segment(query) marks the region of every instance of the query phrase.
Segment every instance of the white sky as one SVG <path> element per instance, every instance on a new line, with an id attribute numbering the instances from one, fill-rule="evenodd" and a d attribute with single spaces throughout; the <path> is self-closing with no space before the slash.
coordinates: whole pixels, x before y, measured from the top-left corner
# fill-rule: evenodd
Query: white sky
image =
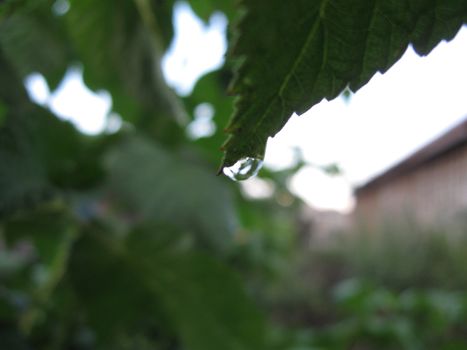
<path id="1" fill-rule="evenodd" d="M 266 165 L 279 166 L 287 163 L 293 146 L 299 146 L 305 155 L 305 159 L 314 164 L 338 163 L 343 170 L 345 177 L 331 179 L 312 169 L 307 169 L 297 175 L 292 182 L 292 187 L 296 193 L 302 196 L 316 208 L 346 210 L 352 202 L 347 184 L 359 185 L 385 170 L 435 138 L 467 116 L 467 28 L 463 27 L 454 40 L 448 43 L 443 42 L 426 57 L 419 57 L 410 47 L 399 62 L 383 75 L 378 74 L 365 86 L 352 96 L 350 101 L 346 102 L 341 98 L 320 103 L 300 117 L 294 116 L 280 133 L 269 141 L 266 156 Z"/>
<path id="2" fill-rule="evenodd" d="M 57 115 L 63 119 L 72 121 L 78 129 L 84 133 L 95 135 L 104 131 L 113 121 L 111 117 L 116 117 L 113 113 L 109 115 L 111 110 L 112 100 L 110 94 L 104 91 L 99 91 L 95 93 L 85 86 L 82 76 L 82 70 L 78 68 L 69 69 L 57 90 L 51 93 L 46 81 L 42 75 L 38 74 L 32 74 L 28 76 L 25 82 L 26 87 L 32 99 L 37 103 L 41 105 L 47 106 Z"/>
<path id="3" fill-rule="evenodd" d="M 171 46 L 162 61 L 162 67 L 166 79 L 169 85 L 173 87 L 180 95 L 188 95 L 191 91 L 198 78 L 206 73 L 222 66 L 224 60 L 223 56 L 227 47 L 226 34 L 227 18 L 222 13 L 217 13 L 212 16 L 207 26 L 198 18 L 195 15 L 187 3 L 177 2 L 175 5 L 175 10 L 176 16 L 174 17 L 175 31 L 175 36 Z"/>
<path id="4" fill-rule="evenodd" d="M 464 27 L 450 44 L 442 43 L 427 57 L 418 57 L 410 48 L 398 63 L 383 75 L 378 74 L 346 103 L 341 97 L 330 102 L 324 101 L 300 117 L 294 116 L 282 131 L 268 142 L 265 164 L 273 168 L 285 167 L 293 158 L 293 147 L 300 147 L 307 161 L 313 164 L 324 165 L 335 162 L 344 170 L 344 176 L 330 178 L 314 168 L 308 166 L 295 176 L 291 183 L 292 190 L 307 201 L 311 206 L 322 209 L 348 210 L 352 206 L 351 185 L 361 184 L 391 166 L 467 116 L 467 28 Z M 222 65 L 226 44 L 225 36 L 226 18 L 220 14 L 213 16 L 207 26 L 202 23 L 185 3 L 177 3 L 175 22 L 177 26 L 175 40 L 163 62 L 163 70 L 169 84 L 180 94 L 189 94 L 198 77 Z M 47 105 L 61 117 L 72 120 L 82 132 L 95 134 L 109 128 L 108 118 L 111 108 L 111 98 L 107 92 L 93 93 L 84 86 L 80 70 L 72 69 L 67 75 L 58 90 L 51 95 L 43 77 L 34 73 L 25 82 L 30 94 L 38 103 Z M 259 186 L 255 178 L 247 187 Z"/>

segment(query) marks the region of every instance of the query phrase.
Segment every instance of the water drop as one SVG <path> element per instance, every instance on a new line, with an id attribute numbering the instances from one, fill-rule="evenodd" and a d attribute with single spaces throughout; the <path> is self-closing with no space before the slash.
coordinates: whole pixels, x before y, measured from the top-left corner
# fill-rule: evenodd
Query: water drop
<path id="1" fill-rule="evenodd" d="M 233 165 L 229 167 L 225 167 L 223 170 L 224 174 L 230 178 L 235 181 L 239 181 L 246 180 L 251 177 L 256 175 L 263 165 L 263 161 L 261 159 L 250 157 L 245 157 L 238 161 Z"/>

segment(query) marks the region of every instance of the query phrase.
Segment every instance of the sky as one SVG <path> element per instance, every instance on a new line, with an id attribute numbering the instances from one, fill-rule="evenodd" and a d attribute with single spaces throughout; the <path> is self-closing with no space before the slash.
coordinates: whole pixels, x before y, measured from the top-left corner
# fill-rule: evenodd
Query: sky
<path id="1" fill-rule="evenodd" d="M 316 208 L 346 210 L 351 208 L 353 202 L 348 184 L 355 186 L 361 185 L 400 161 L 467 117 L 467 28 L 464 27 L 452 42 L 441 43 L 427 57 L 419 57 L 410 47 L 397 64 L 383 75 L 378 74 L 371 79 L 369 83 L 354 94 L 347 103 L 342 97 L 329 102 L 323 101 L 299 117 L 294 116 L 279 134 L 269 141 L 266 156 L 266 164 L 278 165 L 290 158 L 287 154 L 295 145 L 301 148 L 306 160 L 314 164 L 323 165 L 335 162 L 342 168 L 344 175 L 333 179 L 310 167 L 297 174 L 291 185 L 294 191 L 302 196 Z"/>
<path id="2" fill-rule="evenodd" d="M 467 116 L 467 28 L 463 27 L 452 42 L 439 44 L 427 57 L 420 57 L 410 48 L 396 64 L 383 75 L 377 73 L 371 81 L 347 100 L 340 97 L 332 101 L 323 101 L 302 115 L 292 117 L 282 131 L 268 141 L 264 165 L 274 169 L 285 168 L 294 160 L 294 148 L 299 148 L 310 165 L 301 170 L 291 181 L 290 188 L 310 205 L 318 209 L 348 212 L 353 207 L 352 187 L 360 185 L 397 163 L 462 120 Z M 207 72 L 222 66 L 227 43 L 225 37 L 227 21 L 222 14 L 215 14 L 207 25 L 197 18 L 186 3 L 177 2 L 175 14 L 176 35 L 167 55 L 163 59 L 162 66 L 167 82 L 181 95 L 189 94 L 198 78 Z M 117 130 L 121 122 L 119 116 L 111 112 L 112 98 L 106 91 L 91 92 L 83 83 L 81 70 L 76 67 L 69 70 L 62 83 L 56 91 L 50 92 L 44 78 L 38 74 L 33 74 L 26 79 L 26 86 L 31 96 L 37 103 L 48 106 L 59 116 L 72 121 L 81 131 L 90 134 Z M 190 137 L 208 136 L 212 129 L 212 121 L 205 115 L 216 115 L 210 111 L 187 129 Z M 257 179 L 251 179 L 242 185 L 245 191 L 254 197 L 270 193 L 270 186 Z M 331 177 L 325 174 L 316 167 L 336 162 L 343 171 L 343 175 Z M 204 105 L 202 110 L 208 110 L 210 105 Z"/>

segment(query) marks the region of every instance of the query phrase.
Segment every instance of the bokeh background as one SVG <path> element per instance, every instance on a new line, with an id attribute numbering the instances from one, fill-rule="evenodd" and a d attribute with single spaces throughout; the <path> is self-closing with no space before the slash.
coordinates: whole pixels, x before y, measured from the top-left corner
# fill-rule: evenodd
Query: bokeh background
<path id="1" fill-rule="evenodd" d="M 427 57 L 418 57 L 411 48 L 385 75 L 378 74 L 358 92 L 345 91 L 335 100 L 322 102 L 300 117 L 294 115 L 283 130 L 269 141 L 264 165 L 257 176 L 239 183 L 216 175 L 225 128 L 234 102 L 225 92 L 231 77 L 231 64 L 225 57 L 237 8 L 232 2 L 193 1 L 189 2 L 157 1 L 23 0 L 0 4 L 0 273 L 0 349 L 373 349 L 467 349 L 467 113 L 465 86 L 467 79 L 467 30 L 464 26 L 450 43 L 441 42 Z"/>

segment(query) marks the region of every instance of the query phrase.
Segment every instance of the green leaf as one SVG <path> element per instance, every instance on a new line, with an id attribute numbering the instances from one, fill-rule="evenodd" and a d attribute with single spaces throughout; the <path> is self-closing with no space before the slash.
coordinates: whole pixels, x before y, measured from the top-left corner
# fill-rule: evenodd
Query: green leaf
<path id="1" fill-rule="evenodd" d="M 231 76 L 226 68 L 205 74 L 196 84 L 191 95 L 184 99 L 186 108 L 189 114 L 193 115 L 197 106 L 203 103 L 207 103 L 212 105 L 214 112 L 213 121 L 216 126 L 216 130 L 212 136 L 200 138 L 194 142 L 214 164 L 218 161 L 218 149 L 224 138 L 223 128 L 227 123 L 233 108 L 233 97 L 227 96 L 226 92 L 227 86 L 227 82 Z"/>
<path id="2" fill-rule="evenodd" d="M 160 62 L 164 46 L 164 33 L 167 29 L 162 30 L 157 19 L 156 10 L 161 9 L 161 14 L 168 11 L 167 4 L 153 9 L 149 0 L 137 0 L 133 1 L 121 0 L 70 0 L 71 6 L 66 18 L 71 39 L 79 60 L 84 64 L 84 77 L 86 84 L 95 90 L 106 89 L 112 94 L 114 110 L 121 114 L 123 118 L 136 124 L 149 133 L 164 134 L 163 123 L 180 122 L 185 121 L 185 113 L 175 95 L 167 86 L 163 78 L 160 66 Z"/>
<path id="3" fill-rule="evenodd" d="M 216 11 L 220 11 L 225 14 L 230 21 L 234 16 L 236 12 L 235 0 L 225 0 L 221 1 L 211 0 L 190 0 L 189 4 L 193 10 L 203 21 L 208 22 L 210 18 Z"/>
<path id="4" fill-rule="evenodd" d="M 148 9 L 152 16 L 155 16 L 152 20 L 155 27 L 154 30 L 160 33 L 161 40 L 163 48 L 167 49 L 171 43 L 173 39 L 174 31 L 172 20 L 175 0 L 153 0 L 149 1 L 149 2 L 145 0 L 149 6 Z"/>
<path id="5" fill-rule="evenodd" d="M 142 286 L 143 282 L 129 264 L 130 261 L 125 259 L 124 253 L 111 241 L 93 238 L 89 233 L 80 238 L 73 249 L 68 274 L 78 299 L 80 312 L 85 314 L 87 323 L 96 332 L 98 344 L 112 341 L 114 335 L 131 329 L 138 321 L 146 316 L 157 318 L 158 314 L 157 298 L 152 295 Z M 100 232 L 94 233 L 97 237 Z"/>
<path id="6" fill-rule="evenodd" d="M 32 296 L 34 303 L 27 311 L 22 313 L 20 319 L 21 325 L 24 330 L 30 331 L 35 324 L 39 321 L 41 314 L 41 310 L 48 302 L 53 292 L 61 280 L 65 273 L 71 248 L 77 234 L 77 228 L 70 216 L 60 206 L 54 207 L 50 206 L 34 212 L 24 212 L 20 215 L 3 223 L 2 227 L 4 235 L 9 243 L 20 240 L 26 240 L 30 242 L 38 258 L 35 262 L 30 289 L 22 292 L 27 292 Z"/>
<path id="7" fill-rule="evenodd" d="M 146 328 L 153 334 L 162 330 L 165 336 L 171 336 L 172 327 L 187 349 L 196 350 L 225 349 L 229 350 L 264 349 L 263 322 L 254 305 L 247 297 L 238 278 L 231 270 L 211 257 L 197 253 L 172 253 L 154 248 L 154 238 L 157 233 L 145 234 L 134 232 L 126 243 L 117 244 L 97 235 L 89 235 L 80 240 L 76 247 L 71 264 L 71 275 L 79 300 L 91 323 L 97 327 L 98 336 L 107 335 L 105 341 L 112 341 L 111 334 L 118 335 L 123 326 L 127 331 L 139 326 L 135 333 Z"/>
<path id="8" fill-rule="evenodd" d="M 142 257 L 140 264 L 141 271 L 157 276 L 157 279 L 148 279 L 149 286 L 159 293 L 164 306 L 170 314 L 179 330 L 183 342 L 192 350 L 216 350 L 220 348 L 229 350 L 252 349 L 265 349 L 264 338 L 264 321 L 255 306 L 249 299 L 243 289 L 241 280 L 225 265 L 208 255 L 195 252 L 173 255 L 155 254 L 151 249 L 149 237 L 133 235 L 130 240 L 131 251 L 139 251 Z M 159 266 L 159 273 L 154 273 L 154 266 Z"/>
<path id="9" fill-rule="evenodd" d="M 246 14 L 238 24 L 236 41 L 230 53 L 238 62 L 235 79 L 232 84 L 232 93 L 239 95 L 235 111 L 227 128 L 231 134 L 224 145 L 225 155 L 222 166 L 230 166 L 243 157 L 263 158 L 267 138 L 276 134 L 285 124 L 292 113 L 301 114 L 323 99 L 331 100 L 337 96 L 348 86 L 355 91 L 368 82 L 377 71 L 384 72 L 396 62 L 411 43 L 421 55 L 427 54 L 442 40 L 450 40 L 467 20 L 467 3 L 463 0 L 434 1 L 430 0 L 354 0 L 323 0 L 319 1 L 299 0 L 292 2 L 277 0 L 243 0 Z"/>
<path id="10" fill-rule="evenodd" d="M 221 251 L 228 248 L 237 225 L 231 196 L 223 180 L 201 166 L 168 152 L 156 144 L 142 138 L 129 138 L 109 154 L 107 162 L 109 178 L 109 195 L 130 212 L 137 222 L 144 222 L 169 224 L 185 231 L 195 233 L 203 244 L 214 247 Z"/>
<path id="11" fill-rule="evenodd" d="M 2 126 L 4 121 L 5 121 L 7 113 L 7 108 L 1 101 L 0 103 L 0 129 Z"/>
<path id="12" fill-rule="evenodd" d="M 4 125 L 0 130 L 0 173 L 0 217 L 20 209 L 32 206 L 48 197 L 51 191 L 51 185 L 47 178 L 47 171 L 45 166 L 41 161 L 34 143 L 28 135 L 27 125 L 21 126 L 21 122 L 24 118 L 17 117 L 17 121 L 10 118 L 6 120 Z"/>
<path id="13" fill-rule="evenodd" d="M 2 346 L 4 349 L 21 350 L 31 350 L 31 347 L 27 343 L 22 334 L 18 330 L 11 326 L 5 325 L 0 329 L 0 338 L 2 341 Z"/>
<path id="14" fill-rule="evenodd" d="M 98 160 L 99 153 L 96 146 L 98 139 L 89 137 L 79 134 L 69 122 L 59 120 L 48 111 L 31 103 L 28 98 L 20 78 L 10 63 L 0 50 L 0 103 L 4 108 L 4 114 L 0 129 L 0 197 L 0 217 L 8 213 L 33 206 L 48 199 L 54 194 L 56 189 L 84 188 L 94 186 L 102 174 Z"/>
<path id="15" fill-rule="evenodd" d="M 62 190 L 91 188 L 96 185 L 103 175 L 99 159 L 100 153 L 96 145 L 99 140 L 87 137 L 78 133 L 70 123 L 59 120 L 45 110 L 27 102 L 20 110 L 12 108 L 8 110 L 7 118 L 0 130 L 0 195 L 0 217 L 5 214 L 30 207 L 56 196 Z"/>
<path id="16" fill-rule="evenodd" d="M 44 193 L 47 193 L 47 183 L 43 172 L 43 168 L 31 158 L 22 158 L 26 149 L 22 149 L 17 153 L 6 152 L 3 150 L 0 151 L 0 158 L 2 162 L 10 162 L 14 165 L 7 167 L 2 167 L 0 174 L 0 190 L 1 194 L 0 203 L 0 217 L 21 207 L 33 205 L 42 200 Z"/>
<path id="17" fill-rule="evenodd" d="M 0 46 L 0 101 L 2 104 L 3 108 L 2 125 L 5 120 L 13 108 L 16 111 L 21 110 L 29 101 L 26 91 L 17 73 L 11 63 L 6 57 L 4 50 Z"/>
<path id="18" fill-rule="evenodd" d="M 48 188 L 45 169 L 37 157 L 32 156 L 37 152 L 31 140 L 27 126 L 22 124 L 28 109 L 29 102 L 25 90 L 10 63 L 5 58 L 4 53 L 0 48 L 0 102 L 4 108 L 4 113 L 0 130 L 0 218 L 7 212 L 16 210 L 19 206 L 36 201 Z"/>
<path id="19" fill-rule="evenodd" d="M 15 8 L 9 16 L 0 21 L 0 45 L 4 50 L 6 55 L 15 67 L 20 76 L 24 79 L 29 74 L 38 72 L 45 76 L 52 89 L 56 87 L 63 77 L 68 65 L 72 58 L 70 49 L 67 40 L 65 29 L 62 22 L 54 16 L 51 8 L 54 1 L 46 0 L 36 0 L 34 1 L 24 1 Z"/>

